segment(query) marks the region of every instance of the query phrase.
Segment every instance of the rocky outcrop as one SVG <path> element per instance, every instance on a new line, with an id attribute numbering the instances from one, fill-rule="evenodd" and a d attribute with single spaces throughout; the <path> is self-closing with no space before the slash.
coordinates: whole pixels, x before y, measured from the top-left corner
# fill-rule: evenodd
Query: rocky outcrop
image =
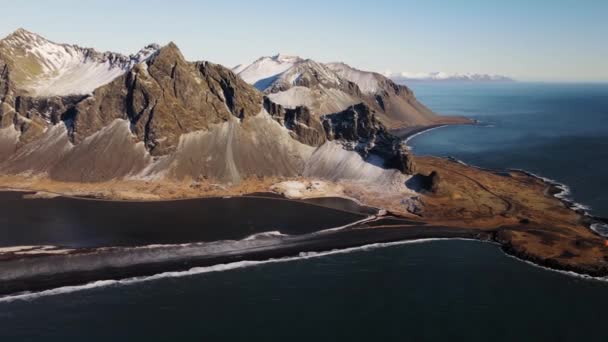
<path id="1" fill-rule="evenodd" d="M 376 112 L 366 104 L 362 103 L 351 107 L 339 113 L 323 116 L 323 126 L 328 140 L 336 140 L 343 144 L 344 147 L 358 152 L 363 158 L 370 159 L 373 155 L 382 158 L 382 166 L 386 168 L 392 168 L 400 170 L 403 174 L 413 174 L 415 171 L 414 162 L 406 147 L 400 139 L 390 134 L 384 125 L 380 122 L 376 116 Z"/>
<path id="2" fill-rule="evenodd" d="M 362 102 L 376 111 L 377 118 L 389 129 L 399 129 L 448 123 L 467 122 L 459 118 L 438 116 L 418 101 L 411 90 L 405 86 L 398 85 L 381 74 L 359 70 L 342 63 L 331 63 L 325 64 L 298 57 L 277 55 L 273 57 L 264 57 L 247 66 L 238 66 L 233 70 L 268 96 L 272 101 L 292 109 L 302 105 L 308 107 L 313 115 L 319 116 L 340 112 L 351 106 Z"/>
<path id="3" fill-rule="evenodd" d="M 92 96 L 78 104 L 69 120 L 69 129 L 72 141 L 78 143 L 116 119 L 128 119 L 131 123 L 131 128 L 138 140 L 143 142 L 152 155 L 164 155 L 175 151 L 181 135 L 191 132 L 206 129 L 212 125 L 227 121 L 233 116 L 241 119 L 258 114 L 261 109 L 261 95 L 221 66 L 209 63 L 188 63 L 174 44 L 169 43 L 147 62 L 137 65 L 134 69 L 105 86 L 97 89 Z"/>
<path id="4" fill-rule="evenodd" d="M 294 109 L 287 109 L 282 106 L 271 101 L 268 97 L 264 97 L 264 108 L 274 119 L 289 130 L 293 138 L 301 142 L 310 146 L 320 146 L 326 141 L 324 129 L 319 119 L 313 115 L 307 107 L 299 106 Z"/>
<path id="5" fill-rule="evenodd" d="M 360 97 L 367 104 L 378 112 L 379 118 L 388 128 L 392 129 L 415 126 L 421 126 L 432 125 L 447 119 L 437 115 L 417 100 L 412 90 L 404 85 L 399 85 L 381 74 L 359 70 L 343 63 L 331 63 L 326 66 L 339 76 L 356 84 L 361 91 L 351 95 Z"/>
<path id="6" fill-rule="evenodd" d="M 160 47 L 155 44 L 151 44 L 142 49 L 136 54 L 128 56 L 112 52 L 99 52 L 91 48 L 85 48 L 74 45 L 55 43 L 41 36 L 23 29 L 19 29 L 0 41 L 0 59 L 10 66 L 12 83 L 23 95 L 39 97 L 45 97 L 89 94 L 95 89 L 109 82 L 128 71 L 135 65 L 141 63 L 155 53 Z"/>
<path id="7" fill-rule="evenodd" d="M 434 170 L 427 175 L 420 173 L 417 174 L 409 180 L 406 184 L 409 188 L 417 192 L 422 192 L 436 194 L 440 191 L 441 178 L 438 172 Z"/>

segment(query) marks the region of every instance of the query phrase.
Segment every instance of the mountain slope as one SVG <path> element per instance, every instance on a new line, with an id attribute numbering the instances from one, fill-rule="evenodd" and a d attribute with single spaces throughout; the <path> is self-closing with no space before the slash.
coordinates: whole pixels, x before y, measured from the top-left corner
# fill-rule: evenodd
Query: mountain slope
<path id="1" fill-rule="evenodd" d="M 95 182 L 123 179 L 156 180 L 209 180 L 235 184 L 247 179 L 263 177 L 317 177 L 364 182 L 391 182 L 401 185 L 414 168 L 407 150 L 387 134 L 371 109 L 365 111 L 369 125 L 358 125 L 356 115 L 345 115 L 339 120 L 323 121 L 304 107 L 284 108 L 222 66 L 207 62 L 187 62 L 173 42 L 160 48 L 139 63 L 134 59 L 129 62 L 129 68 L 106 84 L 97 86 L 90 94 L 63 96 L 47 96 L 37 93 L 15 81 L 14 73 L 27 80 L 38 77 L 36 73 L 22 75 L 25 69 L 15 68 L 24 58 L 20 51 L 26 50 L 31 42 L 19 41 L 27 47 L 11 50 L 0 59 L 0 174 L 36 175 L 62 181 Z M 329 70 L 325 76 L 302 67 L 302 73 L 293 80 L 302 87 L 317 84 L 330 87 L 354 86 L 337 78 Z M 332 133 L 356 125 L 355 134 L 337 136 Z M 38 78 L 40 85 L 48 86 L 54 79 Z M 291 83 L 282 80 L 274 85 L 289 87 Z M 395 164 L 393 160 L 410 161 Z M 352 169 L 364 170 L 353 174 Z M 388 147 L 379 149 L 371 145 Z"/>
<path id="2" fill-rule="evenodd" d="M 416 99 L 412 90 L 404 85 L 398 85 L 389 79 L 377 73 L 359 70 L 342 63 L 329 63 L 328 67 L 342 77 L 356 84 L 361 90 L 373 107 L 385 114 L 385 122 L 392 128 L 400 128 L 414 126 L 428 126 L 444 122 L 449 122 L 450 118 L 442 118 L 434 113 Z"/>
<path id="3" fill-rule="evenodd" d="M 356 104 L 363 103 L 377 111 L 378 119 L 391 129 L 410 127 L 428 126 L 446 122 L 455 122 L 459 119 L 439 117 L 420 103 L 409 88 L 397 84 L 380 74 L 358 70 L 343 63 L 334 63 L 324 64 L 294 56 L 277 55 L 273 57 L 263 57 L 246 66 L 241 65 L 232 69 L 246 81 L 265 93 L 272 100 L 288 108 L 303 106 L 309 107 L 315 116 L 319 116 L 340 112 Z"/>
<path id="4" fill-rule="evenodd" d="M 108 83 L 132 68 L 132 67 L 148 58 L 158 50 L 158 46 L 153 44 L 146 47 L 135 55 L 127 56 L 109 52 L 101 53 L 89 48 L 82 48 L 75 45 L 59 44 L 50 41 L 38 35 L 23 29 L 19 29 L 0 41 L 0 57 L 11 69 L 12 79 L 14 86 L 25 91 L 32 96 L 58 96 L 87 94 L 100 86 Z"/>

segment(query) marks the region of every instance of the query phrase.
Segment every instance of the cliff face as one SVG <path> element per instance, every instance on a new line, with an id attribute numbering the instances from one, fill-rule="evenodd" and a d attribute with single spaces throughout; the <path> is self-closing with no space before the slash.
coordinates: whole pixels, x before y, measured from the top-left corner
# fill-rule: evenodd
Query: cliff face
<path id="1" fill-rule="evenodd" d="M 321 145 L 326 141 L 324 129 L 319 119 L 313 115 L 307 107 L 299 106 L 294 109 L 285 108 L 282 106 L 271 101 L 268 97 L 264 97 L 264 108 L 276 121 L 288 129 L 293 138 L 307 145 L 316 147 Z"/>
<path id="2" fill-rule="evenodd" d="M 330 63 L 327 67 L 341 77 L 357 85 L 359 92 L 353 95 L 362 98 L 365 103 L 376 111 L 379 119 L 390 129 L 394 129 L 415 126 L 433 125 L 445 119 L 433 112 L 417 100 L 413 91 L 405 85 L 398 85 L 388 78 L 377 73 L 359 70 L 342 63 Z"/>
<path id="3" fill-rule="evenodd" d="M 171 42 L 147 62 L 137 65 L 134 69 L 107 85 L 97 89 L 92 96 L 78 104 L 68 118 L 69 122 L 68 126 L 72 141 L 79 143 L 84 139 L 116 119 L 129 120 L 132 131 L 139 141 L 143 141 L 152 155 L 165 155 L 175 151 L 181 135 L 187 133 L 208 128 L 212 125 L 227 121 L 232 117 L 242 119 L 258 114 L 261 109 L 261 96 L 223 67 L 209 63 L 190 63 L 185 60 L 175 45 Z"/>
<path id="4" fill-rule="evenodd" d="M 300 106 L 307 106 L 313 115 L 319 117 L 324 115 L 337 113 L 362 102 L 374 110 L 378 119 L 389 129 L 426 126 L 454 120 L 437 115 L 418 101 L 412 91 L 405 86 L 398 85 L 386 77 L 377 73 L 359 70 L 342 63 L 331 63 L 325 64 L 298 57 L 277 55 L 273 57 L 264 57 L 247 66 L 239 66 L 233 69 L 245 80 L 262 91 L 273 101 L 287 108 L 295 109 Z"/>
<path id="5" fill-rule="evenodd" d="M 323 116 L 323 124 L 328 140 L 334 140 L 340 142 L 345 148 L 353 150 L 359 153 L 364 159 L 368 159 L 372 156 L 377 156 L 381 158 L 383 167 L 388 168 L 397 169 L 405 174 L 413 174 L 415 171 L 414 163 L 406 147 L 400 140 L 389 133 L 386 128 L 379 120 L 375 111 L 365 104 L 362 103 L 351 107 L 339 113 Z"/>
<path id="6" fill-rule="evenodd" d="M 279 176 L 291 177 L 306 174 L 312 177 L 331 175 L 332 179 L 339 179 L 349 169 L 373 162 L 373 174 L 385 174 L 379 169 L 392 168 L 407 174 L 414 170 L 407 152 L 376 117 L 376 111 L 364 104 L 351 107 L 340 113 L 320 117 L 307 106 L 285 107 L 266 97 L 227 68 L 207 62 L 187 62 L 175 44 L 171 43 L 159 49 L 109 82 L 98 87 L 91 94 L 39 96 L 13 81 L 15 58 L 8 63 L 0 58 L 0 173 L 19 174 L 40 174 L 59 180 L 93 182 L 122 178 L 153 179 L 161 178 L 190 179 L 210 178 L 228 182 L 237 182 L 248 177 Z M 358 91 L 355 83 L 332 79 L 329 75 L 313 73 L 300 75 L 297 81 L 310 86 L 338 86 L 345 91 Z M 340 155 L 348 163 L 342 165 L 343 171 L 335 173 L 335 167 L 325 167 L 332 153 Z M 314 165 L 316 158 L 325 160 L 324 164 Z M 351 154 L 360 156 L 359 160 L 352 159 Z M 336 143 L 344 153 L 335 150 Z M 75 85 L 65 86 L 73 90 Z"/>

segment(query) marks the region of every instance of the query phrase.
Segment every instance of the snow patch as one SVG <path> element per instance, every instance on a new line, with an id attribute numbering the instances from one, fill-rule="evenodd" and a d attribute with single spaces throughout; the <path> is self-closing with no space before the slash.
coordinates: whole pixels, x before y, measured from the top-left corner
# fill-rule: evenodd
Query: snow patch
<path id="1" fill-rule="evenodd" d="M 326 142 L 316 150 L 308 161 L 303 175 L 307 177 L 326 179 L 332 181 L 348 180 L 372 184 L 379 187 L 386 187 L 387 192 L 391 187 L 402 192 L 405 188 L 404 183 L 410 178 L 395 169 L 386 169 L 380 166 L 383 160 L 377 156 L 371 156 L 366 161 L 357 152 L 344 149 L 341 144 L 334 142 Z"/>
<path id="2" fill-rule="evenodd" d="M 18 85 L 35 96 L 59 96 L 88 94 L 97 88 L 110 82 L 149 58 L 158 51 L 159 47 L 153 44 L 146 47 L 134 55 L 128 56 L 108 52 L 100 53 L 92 49 L 81 48 L 75 45 L 59 44 L 50 41 L 38 35 L 23 30 L 19 30 L 0 42 L 3 48 L 9 52 L 9 57 L 14 57 L 16 68 L 21 70 L 25 75 Z M 36 63 L 40 70 L 38 70 L 27 64 Z"/>
<path id="3" fill-rule="evenodd" d="M 326 66 L 340 76 L 358 85 L 361 91 L 368 94 L 375 94 L 380 89 L 378 81 L 378 77 L 381 75 L 372 72 L 368 72 L 356 69 L 351 67 L 346 64 L 342 63 L 328 63 Z"/>
<path id="4" fill-rule="evenodd" d="M 248 66 L 241 65 L 232 70 L 239 75 L 243 80 L 250 84 L 255 84 L 260 81 L 274 77 L 286 71 L 302 60 L 300 57 L 294 56 L 286 56 L 279 54 L 272 57 L 263 57 Z"/>

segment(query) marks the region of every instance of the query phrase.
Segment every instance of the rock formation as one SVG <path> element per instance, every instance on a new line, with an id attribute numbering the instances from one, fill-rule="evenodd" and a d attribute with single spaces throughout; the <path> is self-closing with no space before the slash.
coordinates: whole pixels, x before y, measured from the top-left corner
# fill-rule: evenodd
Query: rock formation
<path id="1" fill-rule="evenodd" d="M 406 175 L 414 172 L 413 160 L 398 139 L 392 136 L 379 118 L 385 113 L 364 101 L 355 103 L 344 110 L 319 115 L 312 106 L 283 106 L 248 84 L 230 70 L 210 62 L 187 62 L 173 42 L 161 47 L 153 45 L 130 57 L 62 44 L 57 44 L 24 30 L 20 30 L 0 42 L 0 173 L 44 175 L 54 179 L 84 182 L 104 181 L 121 178 L 156 178 L 193 179 L 210 178 L 228 182 L 237 182 L 248 177 L 281 176 L 291 177 L 305 174 L 312 177 L 366 177 L 363 173 L 352 172 L 365 164 L 366 174 L 386 178 L 394 174 L 382 170 L 395 169 Z M 273 82 L 275 89 L 316 87 L 353 95 L 353 100 L 363 97 L 356 83 L 339 78 L 326 66 L 308 60 L 293 70 L 294 83 Z M 97 79 L 87 76 L 86 71 L 91 68 L 97 72 L 102 64 L 110 74 Z M 39 72 L 32 72 L 23 66 L 31 62 Z M 77 55 L 75 60 L 64 61 L 66 53 Z M 61 85 L 57 93 L 50 84 Z M 340 163 L 340 170 L 336 170 L 335 163 Z"/>
<path id="2" fill-rule="evenodd" d="M 418 101 L 411 90 L 405 86 L 398 85 L 380 74 L 358 70 L 343 63 L 333 63 L 325 64 L 294 56 L 277 55 L 272 57 L 263 57 L 249 65 L 242 65 L 232 69 L 246 81 L 265 93 L 270 99 L 286 108 L 293 109 L 300 106 L 307 106 L 313 115 L 318 117 L 343 111 L 349 107 L 363 102 L 375 111 L 378 119 L 389 129 L 401 129 L 409 127 L 426 126 L 463 119 L 449 118 L 438 116 Z"/>

